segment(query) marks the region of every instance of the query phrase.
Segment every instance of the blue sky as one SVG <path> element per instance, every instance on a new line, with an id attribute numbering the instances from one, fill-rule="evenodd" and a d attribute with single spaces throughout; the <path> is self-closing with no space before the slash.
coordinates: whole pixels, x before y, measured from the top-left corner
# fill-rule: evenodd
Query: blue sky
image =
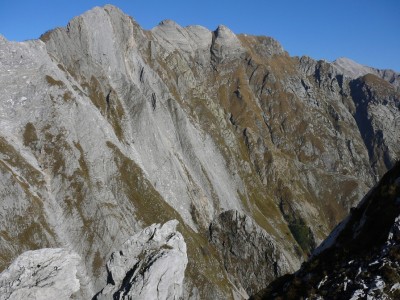
<path id="1" fill-rule="evenodd" d="M 363 64 L 379 68 L 390 68 L 400 72 L 400 0 L 295 0 L 281 0 L 271 1 L 265 0 L 229 1 L 223 0 L 183 1 L 121 0 L 95 1 L 73 0 L 28 0 L 24 1 L 14 0 L 0 0 L 0 33 L 10 40 L 19 41 L 38 37 L 46 31 L 58 26 L 65 26 L 71 18 L 95 6 L 101 6 L 108 3 L 118 6 L 126 13 L 130 15 L 145 29 L 150 29 L 164 19 L 171 19 L 183 26 L 192 24 L 201 25 L 213 30 L 220 24 L 224 24 L 236 33 L 242 33 L 271 36 L 278 40 L 292 56 L 308 55 L 316 59 L 325 59 L 331 61 L 343 55 Z"/>

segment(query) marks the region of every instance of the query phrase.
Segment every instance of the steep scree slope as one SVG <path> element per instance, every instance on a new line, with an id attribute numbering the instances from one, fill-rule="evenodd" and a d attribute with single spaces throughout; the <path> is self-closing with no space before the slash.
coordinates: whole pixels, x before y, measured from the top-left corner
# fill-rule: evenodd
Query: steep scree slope
<path id="1" fill-rule="evenodd" d="M 400 155 L 400 117 L 396 73 L 376 72 L 356 79 L 339 65 L 304 57 L 290 57 L 276 41 L 270 38 L 235 34 L 221 24 L 214 32 L 200 26 L 182 27 L 170 20 L 164 21 L 150 31 L 145 31 L 131 18 L 109 4 L 103 8 L 97 7 L 70 21 L 69 25 L 45 33 L 40 39 L 21 43 L 9 42 L 0 36 L 0 160 L 0 268 L 4 269 L 16 257 L 25 251 L 46 247 L 60 247 L 74 250 L 80 257 L 90 280 L 80 288 L 83 295 L 94 295 L 106 285 L 105 262 L 128 238 L 151 224 L 176 219 L 187 246 L 188 263 L 184 281 L 185 298 L 239 298 L 262 287 L 259 278 L 270 280 L 282 272 L 294 271 L 311 251 Z M 248 266 L 242 252 L 227 258 L 221 244 L 227 236 L 230 244 L 245 245 L 247 229 L 236 234 L 209 232 L 210 224 L 225 224 L 227 210 L 245 219 L 257 243 L 268 243 L 250 251 L 259 250 L 259 267 L 245 280 L 242 273 Z M 280 256 L 285 263 L 284 268 L 271 267 L 271 262 Z M 236 220 L 225 225 L 233 228 Z"/>

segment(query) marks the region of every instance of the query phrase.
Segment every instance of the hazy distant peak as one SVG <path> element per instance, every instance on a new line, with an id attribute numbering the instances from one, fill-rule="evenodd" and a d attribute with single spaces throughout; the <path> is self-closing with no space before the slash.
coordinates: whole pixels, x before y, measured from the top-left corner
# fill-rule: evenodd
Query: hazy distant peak
<path id="1" fill-rule="evenodd" d="M 345 57 L 340 57 L 338 58 L 333 62 L 338 63 L 346 63 L 360 65 L 360 64 L 349 58 Z"/>
<path id="2" fill-rule="evenodd" d="M 375 73 L 375 69 L 372 68 L 367 66 L 362 65 L 350 59 L 345 57 L 343 57 L 336 59 L 332 64 L 336 67 L 346 75 L 350 77 L 356 78 L 362 76 L 363 76 L 369 73 Z"/>
<path id="3" fill-rule="evenodd" d="M 377 76 L 385 80 L 391 84 L 400 92 L 400 74 L 392 70 L 386 69 L 379 69 L 363 65 L 360 64 L 346 57 L 342 57 L 335 60 L 332 65 L 338 69 L 342 74 L 351 78 L 356 78 L 361 77 L 368 74 L 372 74 Z"/>

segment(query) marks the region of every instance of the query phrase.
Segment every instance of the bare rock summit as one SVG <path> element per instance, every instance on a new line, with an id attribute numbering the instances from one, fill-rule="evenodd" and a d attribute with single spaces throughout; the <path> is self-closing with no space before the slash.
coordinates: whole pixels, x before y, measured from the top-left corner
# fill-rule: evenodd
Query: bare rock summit
<path id="1" fill-rule="evenodd" d="M 181 234 L 176 231 L 177 221 L 172 220 L 162 225 L 154 224 L 135 235 L 125 242 L 119 250 L 111 254 L 110 259 L 107 264 L 108 280 L 108 284 L 94 299 L 155 299 L 159 300 L 164 299 L 177 299 L 182 298 L 184 274 L 187 263 L 186 245 Z"/>
<path id="2" fill-rule="evenodd" d="M 372 69 L 344 60 L 333 63 L 315 60 L 309 57 L 291 57 L 274 38 L 236 33 L 222 25 L 213 31 L 198 25 L 184 27 L 172 21 L 164 21 L 151 30 L 145 30 L 132 18 L 113 5 L 94 8 L 72 19 L 66 26 L 48 31 L 37 40 L 12 42 L 0 37 L 0 231 L 0 271 L 5 271 L 12 261 L 25 252 L 46 248 L 67 249 L 80 257 L 79 287 L 70 281 L 75 298 L 110 297 L 116 293 L 122 297 L 147 297 L 154 286 L 159 286 L 160 298 L 211 299 L 243 299 L 284 273 L 293 273 L 346 215 L 396 162 L 400 156 L 400 103 L 399 74 L 393 71 Z M 177 232 L 170 220 L 180 222 Z M 174 273 L 163 273 L 168 265 Z"/>

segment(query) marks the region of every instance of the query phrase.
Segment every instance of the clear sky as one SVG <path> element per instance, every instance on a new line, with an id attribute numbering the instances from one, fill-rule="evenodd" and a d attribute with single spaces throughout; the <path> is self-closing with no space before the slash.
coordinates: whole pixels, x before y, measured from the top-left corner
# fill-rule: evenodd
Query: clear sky
<path id="1" fill-rule="evenodd" d="M 271 36 L 278 40 L 292 56 L 308 55 L 316 59 L 325 59 L 329 61 L 344 56 L 366 65 L 379 68 L 389 68 L 400 72 L 400 0 L 273 0 L 249 0 L 245 1 L 225 0 L 182 1 L 124 0 L 93 1 L 81 0 L 0 0 L 0 33 L 10 40 L 20 41 L 39 37 L 44 32 L 55 27 L 66 25 L 70 19 L 95 6 L 114 4 L 130 15 L 145 29 L 150 29 L 165 19 L 171 19 L 183 26 L 190 25 L 202 25 L 213 30 L 220 24 L 224 24 L 236 33 L 242 33 Z"/>

